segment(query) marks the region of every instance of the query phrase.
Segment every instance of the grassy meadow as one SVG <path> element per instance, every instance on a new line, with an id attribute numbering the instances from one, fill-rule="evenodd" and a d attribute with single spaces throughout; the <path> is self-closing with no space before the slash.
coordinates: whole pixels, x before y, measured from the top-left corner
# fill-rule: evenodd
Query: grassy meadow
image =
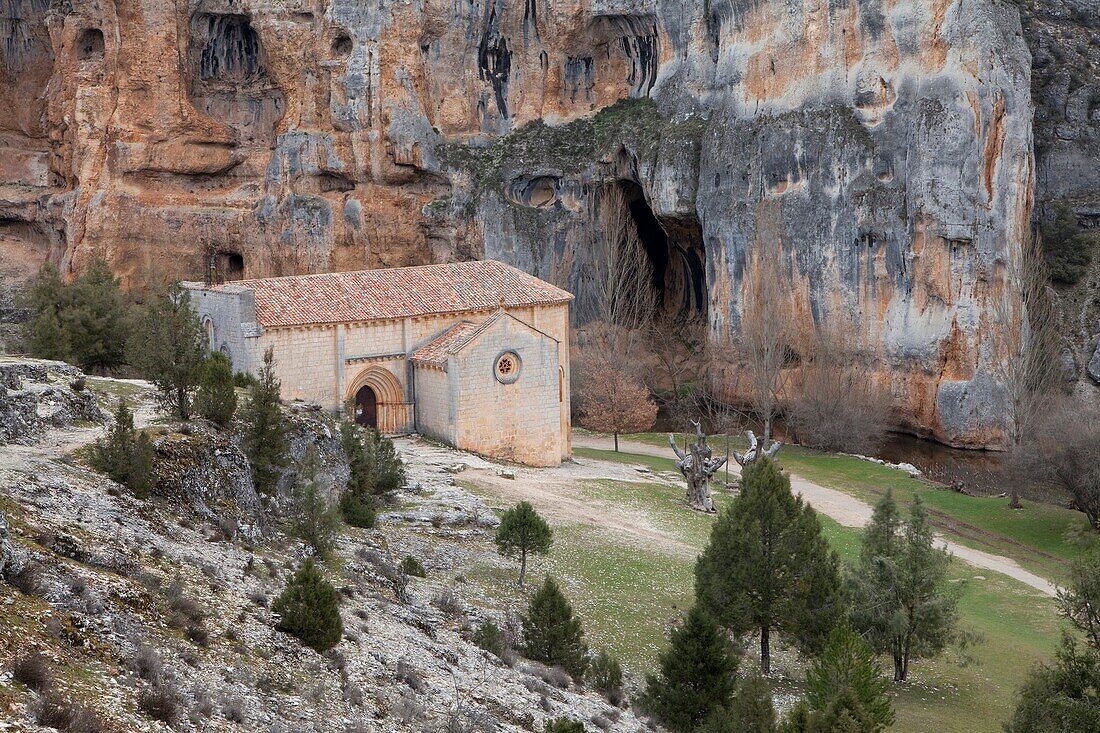
<path id="1" fill-rule="evenodd" d="M 588 525 L 556 525 L 552 553 L 533 562 L 530 586 L 548 572 L 563 582 L 594 648 L 607 648 L 621 658 L 636 682 L 653 669 L 667 630 L 692 603 L 694 556 L 705 547 L 714 518 L 687 510 L 680 489 L 662 483 L 629 483 L 605 480 L 584 482 L 579 491 L 587 498 L 621 505 L 678 540 L 679 546 L 664 547 Z M 915 661 L 910 682 L 894 688 L 897 721 L 891 730 L 909 733 L 929 731 L 995 733 L 1010 715 L 1016 690 L 1033 664 L 1050 658 L 1063 629 L 1052 600 L 1009 578 L 955 561 L 952 567 L 953 581 L 964 584 L 960 625 L 980 640 L 967 650 L 954 650 L 933 661 Z M 1004 501 L 968 497 L 869 462 L 784 448 L 784 467 L 804 477 L 872 502 L 889 486 L 903 502 L 918 493 L 935 509 L 941 532 L 954 523 L 979 525 L 982 533 L 974 546 L 1008 554 L 1048 577 L 1059 578 L 1076 549 L 1070 538 L 1078 520 L 1072 513 L 1055 508 L 1029 505 L 1025 512 L 1000 511 Z M 514 586 L 514 573 L 486 564 L 468 578 L 515 609 L 523 608 L 525 594 Z M 790 650 L 779 652 L 775 685 L 780 703 L 798 693 L 806 663 Z M 827 538 L 845 563 L 853 563 L 859 552 L 859 531 L 821 517 Z M 657 472 L 674 470 L 672 460 L 578 448 L 577 456 L 643 465 Z M 509 503 L 486 490 L 477 490 L 501 509 Z M 749 643 L 744 664 L 753 664 L 754 647 Z M 727 494 L 717 497 L 720 508 L 731 501 Z M 967 535 L 948 529 L 961 542 Z"/>

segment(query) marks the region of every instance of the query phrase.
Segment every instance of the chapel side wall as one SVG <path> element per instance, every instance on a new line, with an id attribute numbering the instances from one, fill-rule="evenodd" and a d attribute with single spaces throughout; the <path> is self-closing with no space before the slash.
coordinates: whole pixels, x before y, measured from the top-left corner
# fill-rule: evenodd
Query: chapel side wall
<path id="1" fill-rule="evenodd" d="M 503 319 L 451 358 L 449 368 L 456 385 L 456 432 L 454 444 L 460 449 L 535 466 L 555 466 L 560 464 L 562 455 L 558 375 L 558 343 L 510 319 Z M 522 367 L 519 379 L 514 384 L 503 384 L 496 379 L 494 367 L 498 354 L 512 349 L 521 357 Z"/>
<path id="2" fill-rule="evenodd" d="M 255 323 L 255 297 L 253 291 L 241 288 L 231 291 L 208 289 L 198 284 L 185 283 L 184 287 L 190 292 L 191 304 L 206 332 L 208 323 L 213 327 L 213 337 L 209 345 L 212 350 L 219 350 L 228 355 L 232 362 L 234 371 L 252 372 L 259 367 L 255 357 L 256 339 L 259 330 Z"/>
<path id="3" fill-rule="evenodd" d="M 334 385 L 337 381 L 335 328 L 318 326 L 310 328 L 267 329 L 259 339 L 259 355 L 268 348 L 273 348 L 275 357 L 275 373 L 281 381 L 281 395 L 284 400 L 300 400 L 321 405 L 327 409 L 335 409 L 340 406 L 335 398 Z"/>
<path id="4" fill-rule="evenodd" d="M 455 406 L 452 400 L 450 375 L 444 370 L 422 366 L 415 366 L 416 392 L 418 396 L 416 403 L 416 430 L 426 436 L 452 445 L 456 444 L 455 427 Z"/>

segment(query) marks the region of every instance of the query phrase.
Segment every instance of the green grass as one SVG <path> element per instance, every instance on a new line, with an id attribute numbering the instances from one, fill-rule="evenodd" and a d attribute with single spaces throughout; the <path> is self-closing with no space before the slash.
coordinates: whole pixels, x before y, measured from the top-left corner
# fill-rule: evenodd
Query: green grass
<path id="1" fill-rule="evenodd" d="M 1004 498 L 967 496 L 928 481 L 912 478 L 903 472 L 871 462 L 794 446 L 784 446 L 778 456 L 779 463 L 791 473 L 823 486 L 844 492 L 872 505 L 889 489 L 899 502 L 906 503 L 918 494 L 930 509 L 937 530 L 960 544 L 1014 559 L 1030 571 L 1058 582 L 1066 577 L 1070 561 L 1079 555 L 1082 547 L 1081 538 L 1089 535 L 1087 519 L 1080 513 L 1049 504 L 1025 501 L 1023 510 L 1012 510 Z M 576 455 L 645 465 L 654 470 L 675 471 L 673 460 L 581 448 L 574 448 Z M 639 434 L 624 439 L 665 447 L 668 437 L 658 434 Z"/>
<path id="2" fill-rule="evenodd" d="M 982 641 L 964 655 L 954 650 L 935 660 L 913 662 L 911 681 L 893 689 L 897 721 L 891 730 L 903 733 L 922 733 L 926 731 L 998 733 L 1011 712 L 1015 693 L 1032 664 L 1050 658 L 1061 632 L 1053 601 L 1006 577 L 979 571 L 957 560 L 952 566 L 952 580 L 966 583 L 960 606 L 961 627 L 979 635 Z M 528 591 L 548 572 L 560 579 L 584 624 L 590 644 L 619 656 L 636 681 L 652 670 L 669 628 L 693 601 L 693 553 L 659 548 L 641 538 L 624 537 L 586 525 L 554 526 L 555 541 L 550 555 L 533 563 Z M 658 483 L 586 482 L 581 490 L 591 499 L 621 503 L 673 537 L 701 552 L 715 518 L 689 511 L 678 488 Z M 515 569 L 484 565 L 467 576 L 491 597 L 503 598 L 512 609 L 522 609 L 526 596 L 515 587 Z M 846 564 L 858 557 L 860 530 L 843 527 L 827 517 L 821 517 L 825 535 Z M 780 651 L 776 689 L 798 692 L 806 664 L 789 651 Z M 661 459 L 619 455 L 576 448 L 577 455 L 590 458 L 613 457 L 660 471 L 670 468 Z M 485 489 L 477 489 L 482 495 L 494 496 Z M 730 499 L 718 496 L 721 505 Z"/>

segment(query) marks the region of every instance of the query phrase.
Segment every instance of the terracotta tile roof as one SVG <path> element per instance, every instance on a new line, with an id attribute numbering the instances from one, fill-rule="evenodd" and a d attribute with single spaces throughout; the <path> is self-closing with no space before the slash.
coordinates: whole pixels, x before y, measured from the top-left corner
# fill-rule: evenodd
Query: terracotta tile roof
<path id="1" fill-rule="evenodd" d="M 470 262 L 350 272 L 317 274 L 237 281 L 230 286 L 249 288 L 255 292 L 257 321 L 262 327 L 273 327 L 386 320 L 440 313 L 476 312 L 494 309 L 569 302 L 573 298 L 568 292 L 496 260 Z"/>
<path id="2" fill-rule="evenodd" d="M 466 321 L 460 322 L 452 326 L 436 338 L 413 353 L 410 358 L 415 363 L 442 368 L 446 367 L 448 356 L 458 351 L 486 326 L 496 319 L 490 319 L 486 323 L 477 324 Z"/>

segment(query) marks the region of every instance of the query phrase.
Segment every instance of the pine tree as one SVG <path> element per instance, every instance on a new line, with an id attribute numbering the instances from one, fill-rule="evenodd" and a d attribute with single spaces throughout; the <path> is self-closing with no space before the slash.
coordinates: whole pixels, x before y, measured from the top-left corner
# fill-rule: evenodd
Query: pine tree
<path id="1" fill-rule="evenodd" d="M 739 682 L 732 702 L 727 706 L 717 710 L 697 729 L 697 733 L 776 733 L 776 714 L 768 681 L 762 677 L 754 675 L 745 678 Z"/>
<path id="2" fill-rule="evenodd" d="M 199 388 L 195 398 L 195 407 L 199 414 L 222 428 L 230 423 L 236 410 L 237 400 L 233 376 L 232 364 L 228 356 L 221 352 L 212 352 L 200 370 Z"/>
<path id="3" fill-rule="evenodd" d="M 872 520 L 864 531 L 859 564 L 848 585 L 852 604 L 851 618 L 854 626 L 877 652 L 890 653 L 894 661 L 894 681 L 907 680 L 911 659 L 930 658 L 940 653 L 955 637 L 961 588 L 948 582 L 947 575 L 951 558 L 946 550 L 935 547 L 934 537 L 922 501 L 917 496 L 911 507 L 909 520 L 903 525 L 892 497 L 889 491 L 876 507 Z"/>
<path id="4" fill-rule="evenodd" d="M 850 628 L 838 627 L 830 635 L 825 647 L 807 674 L 807 700 L 811 711 L 823 721 L 829 722 L 829 729 L 835 729 L 845 716 L 858 723 L 860 733 L 878 733 L 892 724 L 894 717 L 888 694 L 888 682 L 879 669 L 873 650 Z"/>
<path id="5" fill-rule="evenodd" d="M 339 517 L 335 506 L 329 501 L 324 481 L 321 476 L 321 464 L 316 449 L 310 446 L 299 465 L 293 491 L 293 533 L 313 548 L 315 552 L 322 556 L 327 556 L 334 547 L 336 534 L 339 526 Z"/>
<path id="6" fill-rule="evenodd" d="M 180 419 L 189 420 L 192 411 L 191 392 L 195 386 L 206 357 L 206 338 L 198 318 L 190 302 L 190 294 L 175 282 L 165 292 L 155 295 L 143 309 L 136 328 L 128 344 L 128 352 L 131 363 L 158 388 L 160 401 Z"/>
<path id="7" fill-rule="evenodd" d="M 366 481 L 376 495 L 384 495 L 400 489 L 404 485 L 405 479 L 404 465 L 396 450 L 392 440 L 384 436 L 378 430 L 368 429 L 365 431 L 364 448 L 364 458 L 367 468 Z"/>
<path id="8" fill-rule="evenodd" d="M 73 359 L 84 369 L 90 371 L 101 371 L 117 368 L 124 363 L 130 326 L 126 299 L 120 288 L 119 282 L 104 260 L 98 259 L 72 283 L 68 304 L 60 314 Z"/>
<path id="9" fill-rule="evenodd" d="M 140 498 L 147 498 L 152 488 L 152 469 L 153 447 L 148 436 L 135 430 L 133 416 L 125 400 L 120 400 L 114 416 L 114 421 L 105 438 L 92 445 L 89 462 L 96 469 L 129 488 Z"/>
<path id="10" fill-rule="evenodd" d="M 358 425 L 348 420 L 343 420 L 340 424 L 341 445 L 346 455 L 349 468 L 349 477 L 347 488 L 348 493 L 373 493 L 373 487 L 370 480 L 370 469 L 367 459 L 364 443 L 363 429 Z"/>
<path id="11" fill-rule="evenodd" d="M 528 554 L 546 554 L 552 545 L 552 530 L 528 501 L 522 501 L 507 511 L 503 515 L 494 540 L 500 555 L 507 557 L 519 556 L 521 562 L 518 584 L 522 586 L 525 578 Z"/>
<path id="12" fill-rule="evenodd" d="M 340 499 L 340 508 L 345 521 L 352 526 L 363 528 L 372 528 L 376 522 L 377 512 L 377 505 L 372 482 L 373 477 L 364 442 L 364 430 L 354 423 L 346 420 L 340 423 L 341 443 L 347 457 L 349 469 L 349 478 L 347 487 Z"/>
<path id="13" fill-rule="evenodd" d="M 531 600 L 526 614 L 521 619 L 524 638 L 523 654 L 529 658 L 550 665 L 560 666 L 575 677 L 582 677 L 586 670 L 588 662 L 588 648 L 585 642 L 581 621 L 574 616 L 573 610 L 556 581 L 548 576 L 544 583 Z"/>
<path id="14" fill-rule="evenodd" d="M 57 269 L 51 264 L 45 263 L 31 282 L 27 291 L 27 305 L 30 312 L 35 314 L 29 325 L 28 342 L 28 349 L 32 356 L 45 359 L 69 360 L 71 352 L 68 335 L 62 320 L 62 315 L 68 306 L 70 294 Z"/>
<path id="15" fill-rule="evenodd" d="M 250 388 L 244 416 L 245 427 L 242 439 L 242 447 L 252 466 L 254 483 L 257 491 L 266 494 L 274 493 L 284 465 L 287 450 L 285 420 L 280 405 L 281 384 L 275 374 L 273 351 L 269 348 L 265 353 L 259 375 Z"/>
<path id="16" fill-rule="evenodd" d="M 601 650 L 591 661 L 587 673 L 587 678 L 592 687 L 599 692 L 614 705 L 619 705 L 623 699 L 623 670 L 620 662 L 605 650 Z"/>
<path id="17" fill-rule="evenodd" d="M 339 642 L 343 634 L 343 625 L 339 610 L 337 593 L 333 586 L 324 579 L 312 560 L 307 560 L 292 578 L 285 589 L 272 606 L 274 612 L 279 615 L 277 629 L 301 639 L 302 643 L 320 653 L 332 648 Z"/>
<path id="18" fill-rule="evenodd" d="M 1065 632 L 1053 663 L 1033 668 L 1020 692 L 1017 707 L 1010 722 L 1004 726 L 1007 733 L 1090 733 L 1100 730 L 1100 639 L 1097 635 L 1097 621 L 1100 551 L 1095 548 L 1074 564 L 1069 587 L 1059 593 L 1060 610 L 1083 635 L 1083 644 Z"/>
<path id="19" fill-rule="evenodd" d="M 711 716 L 731 702 L 736 687 L 737 659 L 732 650 L 730 644 L 711 615 L 697 604 L 691 610 L 682 625 L 671 632 L 669 646 L 659 656 L 660 674 L 648 676 L 645 690 L 640 699 L 641 707 L 673 733 L 690 733 Z"/>
<path id="20" fill-rule="evenodd" d="M 39 313 L 30 323 L 30 339 L 28 345 L 29 352 L 37 358 L 64 361 L 70 358 L 70 350 L 67 333 L 63 328 L 56 312 L 52 310 L 47 310 Z"/>
<path id="21" fill-rule="evenodd" d="M 1067 588 L 1058 589 L 1059 612 L 1083 634 L 1087 644 L 1100 651 L 1100 548 L 1094 548 L 1074 562 L 1071 569 L 1071 577 Z"/>
<path id="22" fill-rule="evenodd" d="M 701 605 L 721 624 L 738 636 L 756 630 L 760 635 L 761 670 L 766 676 L 770 671 L 771 632 L 778 631 L 789 636 L 804 652 L 817 650 L 842 613 L 837 554 L 828 548 L 815 512 L 792 494 L 789 480 L 770 459 L 761 459 L 744 470 L 741 493 L 720 517 L 712 531 L 709 544 L 696 565 L 696 595 Z"/>

